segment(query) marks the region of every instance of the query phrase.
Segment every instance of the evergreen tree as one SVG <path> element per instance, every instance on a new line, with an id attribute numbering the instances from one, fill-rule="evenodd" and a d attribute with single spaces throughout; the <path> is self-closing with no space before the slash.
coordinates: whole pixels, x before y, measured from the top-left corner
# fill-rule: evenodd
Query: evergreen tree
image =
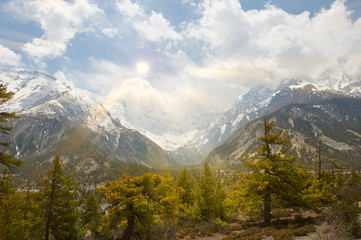
<path id="1" fill-rule="evenodd" d="M 16 192 L 11 186 L 12 184 L 12 180 L 11 175 L 3 175 L 0 180 L 0 185 L 2 190 L 0 193 L 0 240 L 13 239 L 28 239 L 30 236 L 35 238 L 39 236 L 37 230 L 39 226 L 39 222 L 38 205 L 35 200 L 34 194 L 29 192 L 27 193 Z"/>
<path id="2" fill-rule="evenodd" d="M 83 208 L 83 213 L 82 211 L 81 218 L 82 222 L 85 227 L 85 228 L 90 230 L 93 236 L 97 236 L 99 234 L 98 233 L 97 229 L 100 224 L 101 218 L 101 210 L 98 197 L 97 196 L 94 192 L 93 192 L 88 195 L 88 196 L 85 201 Z"/>
<path id="3" fill-rule="evenodd" d="M 220 181 L 212 170 L 207 161 L 204 164 L 203 170 L 200 177 L 199 187 L 200 191 L 199 196 L 199 205 L 201 217 L 205 220 L 217 219 L 217 217 L 222 218 L 224 217 L 224 206 L 225 194 L 224 189 Z"/>
<path id="4" fill-rule="evenodd" d="M 177 187 L 173 177 L 168 173 L 161 177 L 161 181 L 155 189 L 157 197 L 156 198 L 157 206 L 156 210 L 158 215 L 161 216 L 162 220 L 166 223 L 176 219 L 179 214 L 180 202 L 179 193 L 181 189 Z"/>
<path id="5" fill-rule="evenodd" d="M 79 238 L 79 231 L 76 224 L 78 217 L 77 207 L 78 203 L 76 199 L 76 194 L 78 186 L 72 179 L 72 174 L 64 175 L 64 170 L 59 157 L 57 154 L 53 161 L 53 168 L 47 170 L 46 173 L 48 177 L 39 182 L 41 202 L 41 207 L 43 211 L 44 233 L 45 240 L 49 239 L 51 234 L 56 240 L 60 239 L 69 240 Z"/>
<path id="6" fill-rule="evenodd" d="M 0 133 L 7 135 L 9 135 L 10 132 L 12 128 L 9 126 L 4 125 L 4 123 L 8 123 L 10 119 L 19 118 L 14 113 L 4 112 L 0 112 Z M 12 155 L 7 154 L 3 152 L 0 152 L 0 164 L 4 166 L 8 169 L 13 166 L 20 166 L 24 163 L 20 160 L 14 159 Z M 13 92 L 7 92 L 7 87 L 6 87 L 2 84 L 0 84 L 0 105 L 4 104 L 12 98 L 14 94 Z M 2 146 L 7 146 L 11 143 L 1 141 L 0 144 Z"/>
<path id="7" fill-rule="evenodd" d="M 186 168 L 184 168 L 180 174 L 177 180 L 177 187 L 181 188 L 180 191 L 180 199 L 181 203 L 186 205 L 191 206 L 194 204 L 196 199 L 195 190 L 196 185 L 194 180 L 191 176 Z"/>
<path id="8" fill-rule="evenodd" d="M 104 192 L 107 202 L 110 206 L 107 210 L 107 214 L 104 216 L 102 230 L 103 234 L 112 234 L 107 232 L 117 230 L 120 222 L 126 220 L 126 226 L 121 239 L 130 240 L 135 235 L 137 230 L 141 231 L 144 229 L 137 229 L 137 225 L 141 225 L 144 228 L 148 229 L 154 223 L 155 215 L 153 201 L 150 200 L 155 196 L 153 190 L 158 181 L 157 180 L 158 176 L 149 173 L 139 177 L 132 177 L 125 174 L 119 180 L 110 181 L 108 186 L 99 188 L 100 191 Z"/>
<path id="9" fill-rule="evenodd" d="M 25 217 L 26 209 L 23 209 L 25 203 L 23 195 L 15 192 L 17 191 L 12 187 L 13 181 L 11 173 L 11 167 L 20 166 L 24 163 L 20 160 L 14 159 L 12 155 L 7 154 L 3 152 L 0 152 L 0 170 L 4 170 L 0 178 L 0 240 L 7 239 L 24 239 L 28 237 L 31 225 L 33 220 Z M 19 118 L 14 113 L 4 112 L 0 112 L 0 134 L 9 135 L 12 128 L 6 124 L 10 119 Z M 0 105 L 4 104 L 12 98 L 15 93 L 7 92 L 7 88 L 2 84 L 0 84 Z M 0 141 L 0 146 L 7 146 L 11 143 Z"/>
<path id="10" fill-rule="evenodd" d="M 156 224 L 159 226 L 171 224 L 178 214 L 179 204 L 179 195 L 173 179 L 168 173 L 163 176 L 151 173 L 146 173 L 142 176 L 136 176 L 132 177 L 125 174 L 120 179 L 109 182 L 108 186 L 99 188 L 105 195 L 108 206 L 107 213 L 103 218 L 103 222 L 101 229 L 104 238 L 110 238 L 114 237 L 119 229 L 119 225 L 123 224 L 124 228 L 121 239 L 126 240 L 133 239 L 136 235 L 141 239 L 148 238 L 152 227 Z"/>
<path id="11" fill-rule="evenodd" d="M 288 134 L 283 134 L 283 129 L 276 130 L 274 123 L 266 119 L 264 121 L 264 134 L 260 138 L 262 145 L 257 151 L 256 160 L 253 161 L 247 157 L 243 159 L 244 164 L 250 168 L 251 172 L 249 175 L 249 184 L 253 187 L 248 187 L 252 192 L 251 194 L 260 195 L 263 202 L 263 213 L 264 225 L 268 226 L 271 222 L 271 200 L 273 196 L 285 206 L 290 207 L 297 207 L 312 208 L 313 200 L 309 197 L 312 193 L 305 194 L 310 184 L 310 179 L 311 175 L 301 167 L 295 164 L 295 160 L 294 156 L 288 157 L 285 156 L 288 149 L 287 145 L 289 137 Z"/>

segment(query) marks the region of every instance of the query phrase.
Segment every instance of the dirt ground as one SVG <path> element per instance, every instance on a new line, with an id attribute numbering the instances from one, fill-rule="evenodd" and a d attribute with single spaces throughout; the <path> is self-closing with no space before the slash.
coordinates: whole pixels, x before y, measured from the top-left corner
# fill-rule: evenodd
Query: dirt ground
<path id="1" fill-rule="evenodd" d="M 212 236 L 203 236 L 205 237 L 196 236 L 192 238 L 191 236 L 187 236 L 183 238 L 177 238 L 177 240 L 220 240 L 227 236 L 226 235 L 219 233 L 217 233 Z"/>
<path id="2" fill-rule="evenodd" d="M 178 238 L 175 240 L 221 240 L 228 236 L 229 234 L 233 233 L 237 233 L 241 232 L 238 223 L 232 223 L 228 226 L 232 229 L 239 229 L 229 232 L 227 235 L 222 233 L 216 233 L 211 236 L 190 236 L 188 235 L 182 238 Z M 294 240 L 312 240 L 319 239 L 316 233 L 312 233 L 307 236 L 297 237 L 293 237 Z M 311 212 L 307 212 L 302 214 L 302 218 L 317 218 L 321 215 Z M 281 220 L 294 220 L 296 216 L 288 216 L 290 217 L 285 217 L 279 219 Z M 261 240 L 273 240 L 275 239 L 271 236 L 263 236 L 265 237 Z M 320 228 L 324 228 L 325 227 L 320 225 L 315 228 L 320 232 L 325 231 Z M 329 238 L 332 239 L 339 239 L 337 238 Z"/>

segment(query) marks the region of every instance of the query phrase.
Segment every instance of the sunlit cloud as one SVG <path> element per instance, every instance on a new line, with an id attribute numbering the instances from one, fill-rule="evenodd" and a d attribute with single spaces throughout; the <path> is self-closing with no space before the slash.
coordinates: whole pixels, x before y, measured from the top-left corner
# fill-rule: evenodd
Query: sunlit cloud
<path id="1" fill-rule="evenodd" d="M 112 28 L 106 28 L 102 30 L 104 34 L 108 36 L 109 37 L 113 38 L 118 32 L 118 29 Z"/>
<path id="2" fill-rule="evenodd" d="M 0 66 L 4 67 L 5 66 L 9 67 L 10 66 L 19 66 L 21 63 L 21 56 L 17 54 L 11 50 L 1 45 L 0 46 Z"/>
<path id="3" fill-rule="evenodd" d="M 65 52 L 70 41 L 76 34 L 87 30 L 86 21 L 100 11 L 98 7 L 87 0 L 77 0 L 71 2 L 60 0 L 45 1 L 39 0 L 31 0 L 27 1 L 21 0 L 10 1 L 6 6 L 6 8 L 24 19 L 37 22 L 40 24 L 41 28 L 44 32 L 42 36 L 38 38 L 35 38 L 25 44 L 22 50 L 40 62 L 43 58 L 54 58 L 60 56 Z"/>
<path id="4" fill-rule="evenodd" d="M 150 117 L 148 129 L 156 129 L 156 123 L 163 122 L 165 127 L 188 130 L 205 114 L 218 113 L 231 106 L 239 96 L 255 85 L 275 85 L 286 78 L 304 75 L 317 78 L 329 69 L 338 69 L 351 75 L 361 76 L 361 19 L 352 19 L 352 13 L 348 10 L 346 1 L 336 0 L 326 9 L 318 9 L 314 12 L 290 13 L 268 2 L 262 9 L 246 10 L 238 0 L 181 0 L 175 10 L 168 4 L 155 7 L 155 1 L 132 0 L 97 1 L 93 0 L 54 0 L 50 1 L 36 0 L 9 0 L 4 9 L 25 21 L 34 25 L 39 34 L 28 39 L 14 32 L 2 35 L 0 52 L 9 59 L 6 63 L 18 65 L 23 61 L 29 60 L 31 68 L 36 63 L 36 67 L 53 64 L 47 68 L 60 79 L 71 79 L 75 86 L 102 95 L 110 107 L 119 109 L 120 117 L 135 125 L 139 124 L 143 117 Z M 148 66 L 139 67 L 139 62 L 145 62 Z M 20 44 L 12 39 L 17 39 L 25 44 Z"/>
<path id="5" fill-rule="evenodd" d="M 232 81 L 237 80 L 241 83 L 248 83 L 258 79 L 258 83 L 271 77 L 276 81 L 302 74 L 306 74 L 314 77 L 332 68 L 339 63 L 340 58 L 346 59 L 346 62 L 352 62 L 353 74 L 361 74 L 360 66 L 358 60 L 361 56 L 360 48 L 361 40 L 361 19 L 355 22 L 351 21 L 351 13 L 347 9 L 343 0 L 337 0 L 332 4 L 330 9 L 323 9 L 312 17 L 307 11 L 297 15 L 290 14 L 270 4 L 261 10 L 244 11 L 238 0 L 219 1 L 215 0 L 207 0 L 198 5 L 201 12 L 201 18 L 197 21 L 189 24 L 186 30 L 187 36 L 203 43 L 203 51 L 208 53 L 202 64 L 196 68 L 188 69 L 198 75 Z M 358 72 L 354 71 L 358 68 Z"/>
<path id="6" fill-rule="evenodd" d="M 145 39 L 149 41 L 155 42 L 159 42 L 163 40 L 181 40 L 181 35 L 173 29 L 168 20 L 164 18 L 162 14 L 152 11 L 150 15 L 147 15 L 138 2 L 133 3 L 129 0 L 124 0 L 116 3 L 116 7 L 119 12 L 124 15 L 127 22 L 132 25 L 135 30 Z"/>

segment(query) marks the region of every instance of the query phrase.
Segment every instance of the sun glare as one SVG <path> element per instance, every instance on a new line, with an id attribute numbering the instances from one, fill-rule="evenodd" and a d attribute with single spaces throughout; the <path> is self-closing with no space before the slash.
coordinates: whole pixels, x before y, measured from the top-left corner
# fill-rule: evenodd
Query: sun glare
<path id="1" fill-rule="evenodd" d="M 146 62 L 142 61 L 138 63 L 137 66 L 137 72 L 141 74 L 144 74 L 148 72 L 149 70 L 149 66 Z"/>

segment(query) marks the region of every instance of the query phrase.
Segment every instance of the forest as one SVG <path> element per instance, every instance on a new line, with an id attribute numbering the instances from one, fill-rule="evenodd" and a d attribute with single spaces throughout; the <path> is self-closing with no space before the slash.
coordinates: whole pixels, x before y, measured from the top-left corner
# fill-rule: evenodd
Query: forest
<path id="1" fill-rule="evenodd" d="M 124 174 L 117 179 L 90 191 L 82 189 L 81 183 L 76 181 L 73 173 L 64 172 L 64 164 L 58 155 L 53 159 L 52 166 L 45 173 L 45 177 L 37 183 L 36 187 L 20 190 L 14 184 L 12 170 L 23 166 L 23 162 L 3 152 L 0 153 L 0 164 L 3 172 L 0 179 L 0 239 L 120 239 L 188 239 L 222 233 L 225 239 L 263 239 L 269 235 L 274 239 L 291 239 L 295 236 L 304 236 L 315 233 L 321 239 L 351 239 L 361 237 L 360 213 L 361 189 L 361 175 L 354 170 L 346 172 L 336 159 L 332 160 L 332 168 L 328 170 L 320 168 L 316 171 L 307 170 L 296 161 L 294 156 L 286 154 L 290 146 L 289 136 L 272 121 L 264 119 L 263 134 L 259 139 L 261 146 L 255 153 L 251 153 L 241 160 L 247 171 L 235 171 L 231 172 L 217 171 L 206 161 L 200 171 L 189 171 L 185 166 L 179 174 L 149 172 L 136 176 Z M 11 128 L 5 124 L 10 120 L 18 117 L 14 113 L 2 112 L 0 116 L 0 133 L 11 134 Z M 14 95 L 1 85 L 0 90 L 1 103 L 8 101 Z M 7 142 L 0 142 L 4 146 L 8 146 Z"/>

